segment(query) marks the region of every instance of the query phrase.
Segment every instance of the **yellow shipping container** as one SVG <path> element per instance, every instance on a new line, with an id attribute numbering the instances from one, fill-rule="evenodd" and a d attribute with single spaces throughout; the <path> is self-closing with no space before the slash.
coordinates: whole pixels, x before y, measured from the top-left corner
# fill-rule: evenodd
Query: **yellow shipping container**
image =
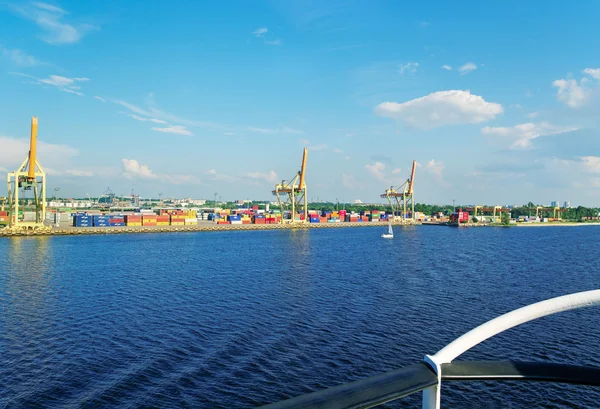
<path id="1" fill-rule="evenodd" d="M 185 225 L 197 225 L 197 220 L 194 219 L 194 221 L 185 221 Z"/>
<path id="2" fill-rule="evenodd" d="M 156 225 L 159 226 L 167 226 L 171 223 L 167 222 L 156 222 Z"/>
<path id="3" fill-rule="evenodd" d="M 142 223 L 140 222 L 129 222 L 125 225 L 129 226 L 133 226 L 134 227 L 138 226 L 142 226 Z"/>
<path id="4" fill-rule="evenodd" d="M 171 225 L 174 226 L 181 226 L 185 225 L 185 222 L 171 222 Z"/>

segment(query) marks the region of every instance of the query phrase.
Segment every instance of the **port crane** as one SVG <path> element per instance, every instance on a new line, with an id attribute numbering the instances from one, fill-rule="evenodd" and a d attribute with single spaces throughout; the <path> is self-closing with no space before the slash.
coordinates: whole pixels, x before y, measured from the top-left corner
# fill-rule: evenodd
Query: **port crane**
<path id="1" fill-rule="evenodd" d="M 277 197 L 282 214 L 281 223 L 289 222 L 290 223 L 298 222 L 295 218 L 296 212 L 299 208 L 303 209 L 304 215 L 304 220 L 299 221 L 303 223 L 307 221 L 308 208 L 305 179 L 307 155 L 308 149 L 304 147 L 301 168 L 293 178 L 289 181 L 282 180 L 282 182 L 276 185 L 272 193 Z M 284 220 L 284 212 L 291 207 L 291 220 Z"/>
<path id="2" fill-rule="evenodd" d="M 41 230 L 51 228 L 44 224 L 46 212 L 46 174 L 43 168 L 37 159 L 37 143 L 38 117 L 32 117 L 31 124 L 30 147 L 29 153 L 21 165 L 15 172 L 11 172 L 7 174 L 7 179 L 9 210 L 9 227 L 13 229 L 30 230 Z M 19 217 L 20 205 L 20 200 L 25 199 L 18 196 L 20 191 L 24 196 L 28 191 L 33 193 L 33 206 L 34 220 L 27 220 L 24 211 L 27 210 L 27 201 L 23 205 L 23 218 Z M 28 209 L 31 210 L 31 204 Z"/>
<path id="3" fill-rule="evenodd" d="M 510 209 L 499 206 L 494 206 L 490 207 L 477 205 L 471 208 L 466 208 L 465 210 L 473 213 L 473 217 L 476 218 L 478 217 L 478 214 L 483 216 L 483 213 L 493 213 L 493 220 L 496 221 L 497 215 L 501 215 L 501 213 L 506 212 L 510 212 Z"/>
<path id="4" fill-rule="evenodd" d="M 400 220 L 402 224 L 410 222 L 414 223 L 415 219 L 414 204 L 414 180 L 416 169 L 416 160 L 413 160 L 411 175 L 403 184 L 397 187 L 392 186 L 388 189 L 386 189 L 385 193 L 380 195 L 381 198 L 387 198 L 391 208 L 392 208 L 393 218 L 394 221 Z M 409 220 L 406 216 L 407 210 L 410 205 L 411 217 Z"/>

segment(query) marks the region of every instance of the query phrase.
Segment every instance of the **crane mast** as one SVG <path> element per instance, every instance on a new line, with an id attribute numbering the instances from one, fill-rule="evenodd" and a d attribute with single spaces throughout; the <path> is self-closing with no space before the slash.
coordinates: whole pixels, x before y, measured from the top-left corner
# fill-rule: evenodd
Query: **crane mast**
<path id="1" fill-rule="evenodd" d="M 307 190 L 305 180 L 307 156 L 308 149 L 304 148 L 301 168 L 293 178 L 289 181 L 284 180 L 280 183 L 276 185 L 272 193 L 277 197 L 282 214 L 281 223 L 303 223 L 307 222 L 308 205 L 306 192 Z M 298 208 L 302 208 L 304 213 L 304 220 L 295 220 L 296 212 Z M 283 216 L 285 211 L 290 208 L 291 206 L 291 220 L 285 220 Z"/>
<path id="2" fill-rule="evenodd" d="M 7 174 L 7 184 L 9 208 L 9 228 L 19 230 L 29 230 L 50 229 L 44 224 L 46 212 L 46 175 L 44 170 L 37 159 L 37 143 L 38 121 L 38 117 L 32 117 L 31 123 L 30 146 L 28 155 L 20 166 L 15 172 L 11 172 Z M 27 191 L 33 192 L 33 196 L 32 200 L 24 197 L 19 197 L 21 192 L 25 197 Z"/>

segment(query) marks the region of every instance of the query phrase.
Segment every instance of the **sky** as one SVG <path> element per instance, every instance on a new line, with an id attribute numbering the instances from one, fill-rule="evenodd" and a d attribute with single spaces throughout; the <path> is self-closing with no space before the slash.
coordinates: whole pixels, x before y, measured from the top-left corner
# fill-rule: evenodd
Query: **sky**
<path id="1" fill-rule="evenodd" d="M 379 202 L 384 189 L 404 184 L 416 159 L 415 202 L 497 205 L 570 201 L 572 205 L 600 206 L 600 134 L 597 127 L 600 110 L 600 30 L 600 1 L 525 2 L 363 1 L 276 0 L 191 2 L 133 1 L 0 2 L 0 178 L 20 165 L 27 155 L 31 116 L 39 116 L 39 161 L 48 174 L 48 193 L 58 187 L 60 197 L 98 196 L 109 188 L 116 194 L 138 194 L 142 197 L 176 197 L 238 199 L 271 200 L 275 183 L 293 178 L 300 167 L 303 147 L 308 147 L 306 178 L 308 200 Z"/>

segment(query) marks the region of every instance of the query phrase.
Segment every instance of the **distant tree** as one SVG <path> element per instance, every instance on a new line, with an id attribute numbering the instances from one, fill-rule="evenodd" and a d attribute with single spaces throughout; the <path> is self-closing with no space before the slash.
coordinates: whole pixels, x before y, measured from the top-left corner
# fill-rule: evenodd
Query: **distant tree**
<path id="1" fill-rule="evenodd" d="M 501 217 L 501 224 L 505 226 L 508 226 L 510 223 L 510 217 L 508 212 L 502 212 Z"/>

